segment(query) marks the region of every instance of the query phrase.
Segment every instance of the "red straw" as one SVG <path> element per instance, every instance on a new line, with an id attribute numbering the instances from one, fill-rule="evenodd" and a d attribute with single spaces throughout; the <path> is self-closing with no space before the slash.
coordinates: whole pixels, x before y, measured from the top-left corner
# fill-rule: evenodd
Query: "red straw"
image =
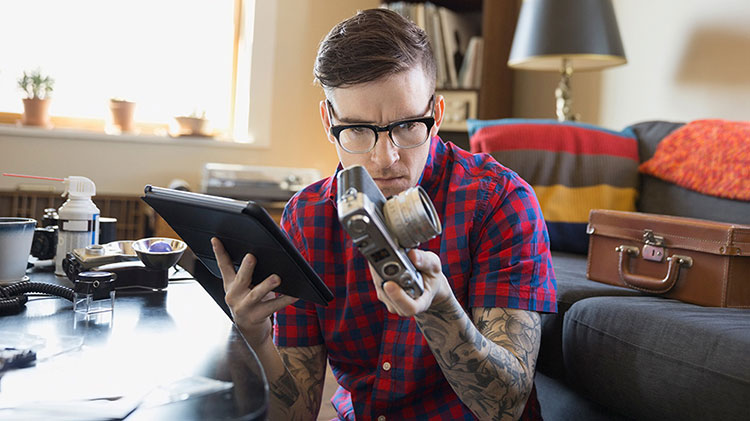
<path id="1" fill-rule="evenodd" d="M 61 178 L 45 177 L 41 176 L 23 175 L 19 174 L 3 173 L 3 176 L 8 176 L 26 178 L 39 179 L 43 180 L 60 181 L 65 181 L 65 180 Z"/>

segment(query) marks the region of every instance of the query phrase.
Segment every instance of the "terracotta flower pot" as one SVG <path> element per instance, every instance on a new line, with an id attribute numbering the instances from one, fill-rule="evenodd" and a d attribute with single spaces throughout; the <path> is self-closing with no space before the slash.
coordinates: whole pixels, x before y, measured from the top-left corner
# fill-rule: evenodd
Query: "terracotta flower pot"
<path id="1" fill-rule="evenodd" d="M 46 98 L 42 99 L 38 98 L 23 98 L 24 112 L 22 122 L 23 124 L 28 126 L 51 127 L 51 124 L 49 114 L 49 109 L 50 99 Z"/>
<path id="2" fill-rule="evenodd" d="M 113 121 L 113 125 L 119 129 L 121 133 L 134 132 L 134 117 L 135 103 L 121 100 L 110 100 L 110 108 Z"/>
<path id="3" fill-rule="evenodd" d="M 207 120 L 203 118 L 194 117 L 186 116 L 179 116 L 174 118 L 178 123 L 180 127 L 180 132 L 182 135 L 195 136 L 207 136 L 206 129 Z"/>

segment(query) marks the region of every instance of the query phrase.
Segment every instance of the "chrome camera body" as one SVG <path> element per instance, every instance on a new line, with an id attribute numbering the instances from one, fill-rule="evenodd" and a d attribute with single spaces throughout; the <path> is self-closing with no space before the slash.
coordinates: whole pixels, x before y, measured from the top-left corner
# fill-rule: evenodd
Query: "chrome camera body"
<path id="1" fill-rule="evenodd" d="M 396 282 L 408 294 L 415 299 L 423 293 L 424 285 L 421 273 L 413 266 L 406 253 L 409 248 L 413 248 L 441 233 L 441 224 L 431 200 L 420 186 L 410 188 L 386 200 L 374 181 L 362 166 L 354 166 L 338 172 L 337 181 L 337 195 L 338 217 L 344 228 L 351 237 L 353 242 L 383 280 Z"/>

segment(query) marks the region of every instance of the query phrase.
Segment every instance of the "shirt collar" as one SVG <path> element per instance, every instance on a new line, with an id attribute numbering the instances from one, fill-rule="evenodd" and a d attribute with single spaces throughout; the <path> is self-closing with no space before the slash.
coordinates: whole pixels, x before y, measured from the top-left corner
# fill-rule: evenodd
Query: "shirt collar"
<path id="1" fill-rule="evenodd" d="M 438 136 L 431 137 L 430 151 L 421 176 L 417 184 L 421 186 L 433 198 L 436 191 L 441 184 L 442 177 L 447 159 L 446 146 Z"/>

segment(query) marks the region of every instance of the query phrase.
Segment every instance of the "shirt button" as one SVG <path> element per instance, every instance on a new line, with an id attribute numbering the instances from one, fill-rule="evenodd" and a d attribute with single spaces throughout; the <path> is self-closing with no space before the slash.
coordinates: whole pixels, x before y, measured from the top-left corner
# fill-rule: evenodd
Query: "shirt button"
<path id="1" fill-rule="evenodd" d="M 385 421 L 386 419 L 386 417 L 382 415 L 378 417 L 377 420 L 380 421 Z"/>
<path id="2" fill-rule="evenodd" d="M 389 371 L 391 368 L 391 364 L 388 362 L 384 362 L 382 366 L 382 369 L 385 371 Z M 383 420 L 385 419 L 383 416 Z M 380 421 L 380 418 L 379 419 Z"/>

